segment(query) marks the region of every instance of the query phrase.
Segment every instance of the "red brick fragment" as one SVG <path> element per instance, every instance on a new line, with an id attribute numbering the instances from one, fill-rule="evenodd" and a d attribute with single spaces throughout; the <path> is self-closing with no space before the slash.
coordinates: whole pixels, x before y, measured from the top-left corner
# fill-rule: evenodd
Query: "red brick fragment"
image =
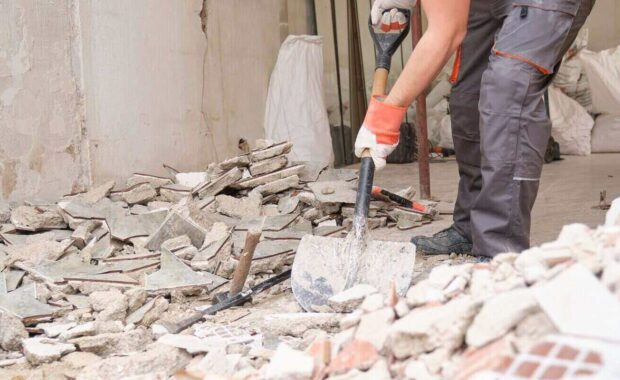
<path id="1" fill-rule="evenodd" d="M 476 373 L 483 371 L 496 369 L 505 364 L 506 359 L 513 360 L 508 356 L 512 354 L 509 338 L 506 336 L 501 339 L 496 340 L 476 349 L 468 349 L 463 356 L 463 361 L 460 365 L 457 371 L 458 374 L 455 380 L 464 380 L 469 378 Z M 510 364 L 508 364 L 504 370 L 507 369 Z"/>
<path id="2" fill-rule="evenodd" d="M 327 371 L 330 374 L 340 374 L 345 373 L 352 369 L 356 368 L 361 370 L 365 370 L 371 367 L 378 359 L 379 355 L 373 344 L 369 342 L 357 339 L 355 339 L 343 348 L 332 360 Z"/>

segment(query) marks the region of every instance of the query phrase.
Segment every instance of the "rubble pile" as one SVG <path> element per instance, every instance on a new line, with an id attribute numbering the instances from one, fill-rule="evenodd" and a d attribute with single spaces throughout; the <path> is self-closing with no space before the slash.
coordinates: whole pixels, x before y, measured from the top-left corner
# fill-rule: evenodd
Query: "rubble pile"
<path id="1" fill-rule="evenodd" d="M 620 379 L 620 289 L 620 198 L 608 213 L 606 225 L 595 229 L 579 224 L 565 225 L 557 240 L 517 254 L 513 253 L 500 254 L 488 263 L 452 265 L 446 264 L 435 267 L 425 279 L 413 285 L 405 297 L 398 297 L 394 290 L 386 295 L 378 293 L 368 285 L 358 285 L 332 297 L 329 304 L 336 312 L 350 312 L 341 318 L 336 332 L 322 332 L 315 334 L 312 343 L 298 345 L 295 349 L 285 342 L 280 344 L 273 353 L 270 363 L 261 368 L 256 378 L 279 379 L 506 379 L 533 378 L 540 379 L 579 378 Z M 300 336 L 307 341 L 307 331 Z"/>
<path id="2" fill-rule="evenodd" d="M 217 302 L 216 294 L 226 292 L 242 252 L 247 232 L 258 229 L 262 235 L 254 253 L 246 285 L 251 286 L 289 268 L 300 240 L 304 235 L 343 236 L 351 224 L 357 177 L 355 170 L 327 168 L 326 164 L 311 162 L 289 162 L 290 143 L 258 140 L 253 151 L 209 166 L 204 172 L 183 173 L 168 167 L 170 177 L 136 173 L 122 186 L 110 180 L 84 193 L 67 195 L 55 203 L 32 201 L 21 204 L 0 203 L 0 377 L 22 374 L 26 370 L 60 374 L 70 378 L 112 378 L 148 374 L 169 374 L 188 365 L 193 356 L 206 354 L 210 358 L 229 357 L 235 348 L 238 362 L 225 368 L 238 368 L 243 362 L 256 371 L 272 357 L 261 339 L 288 335 L 291 327 L 286 319 L 279 321 L 285 330 L 264 333 L 245 322 L 240 328 L 233 323 L 251 314 L 262 315 L 254 310 L 266 299 L 285 294 L 286 311 L 301 311 L 294 301 L 287 283 L 277 285 L 245 307 L 229 310 L 191 329 L 192 335 L 168 334 L 158 329 L 158 321 L 178 321 Z M 370 227 L 407 229 L 431 222 L 431 216 L 393 204 L 385 199 L 371 202 Z M 332 331 L 338 327 L 338 314 L 312 316 L 315 329 Z M 399 195 L 412 199 L 414 191 L 408 188 Z M 216 360 L 221 367 L 211 369 L 217 372 L 226 361 Z M 265 324 L 275 327 L 280 324 L 275 320 Z M 256 352 L 248 358 L 250 345 Z"/>

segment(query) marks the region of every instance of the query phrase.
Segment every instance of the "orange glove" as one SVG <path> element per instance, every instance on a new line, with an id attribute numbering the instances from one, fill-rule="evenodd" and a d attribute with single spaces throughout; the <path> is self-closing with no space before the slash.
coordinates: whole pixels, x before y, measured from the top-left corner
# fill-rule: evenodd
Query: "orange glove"
<path id="1" fill-rule="evenodd" d="M 365 149 L 369 149 L 375 163 L 376 168 L 380 169 L 385 166 L 387 156 L 395 149 L 398 144 L 400 135 L 400 127 L 406 112 L 407 108 L 387 104 L 383 103 L 383 97 L 373 96 L 370 102 L 364 121 L 356 139 L 355 146 L 355 153 L 359 158 Z"/>

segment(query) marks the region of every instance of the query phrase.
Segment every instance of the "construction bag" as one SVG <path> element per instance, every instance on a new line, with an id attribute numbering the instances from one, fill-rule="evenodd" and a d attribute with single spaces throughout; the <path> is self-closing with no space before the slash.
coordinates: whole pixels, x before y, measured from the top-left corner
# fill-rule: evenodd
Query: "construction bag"
<path id="1" fill-rule="evenodd" d="M 322 36 L 297 35 L 289 35 L 281 46 L 275 67 L 270 78 L 264 122 L 265 134 L 267 139 L 272 139 L 276 141 L 288 141 L 294 144 L 288 158 L 292 161 L 314 161 L 332 164 L 334 156 L 327 112 L 324 99 L 323 82 L 323 40 Z"/>
<path id="2" fill-rule="evenodd" d="M 593 130 L 592 131 L 592 152 L 599 153 L 613 153 L 620 152 L 620 116 L 616 115 L 601 115 L 596 118 Z"/>
<path id="3" fill-rule="evenodd" d="M 552 85 L 548 87 L 550 116 L 552 126 L 552 135 L 559 144 L 562 150 L 562 154 L 573 155 L 589 155 L 591 152 L 591 132 L 594 122 L 592 118 L 584 108 L 576 101 L 567 96 L 559 89 Z"/>
<path id="4" fill-rule="evenodd" d="M 579 57 L 585 69 L 590 86 L 592 101 L 592 113 L 617 114 L 620 112 L 620 47 L 599 52 L 595 52 L 584 50 L 579 53 Z"/>

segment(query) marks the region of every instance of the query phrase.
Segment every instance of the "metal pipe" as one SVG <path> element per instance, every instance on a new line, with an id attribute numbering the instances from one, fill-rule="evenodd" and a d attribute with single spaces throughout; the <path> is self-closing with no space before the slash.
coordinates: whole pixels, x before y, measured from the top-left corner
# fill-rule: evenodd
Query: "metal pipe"
<path id="1" fill-rule="evenodd" d="M 429 150 L 427 124 L 426 99 L 426 95 L 424 91 L 416 99 L 416 122 L 418 153 L 420 195 L 422 199 L 431 199 L 430 181 Z M 422 35 L 422 18 L 420 2 L 417 3 L 412 12 L 411 32 L 412 36 L 412 46 L 414 50 Z"/>

